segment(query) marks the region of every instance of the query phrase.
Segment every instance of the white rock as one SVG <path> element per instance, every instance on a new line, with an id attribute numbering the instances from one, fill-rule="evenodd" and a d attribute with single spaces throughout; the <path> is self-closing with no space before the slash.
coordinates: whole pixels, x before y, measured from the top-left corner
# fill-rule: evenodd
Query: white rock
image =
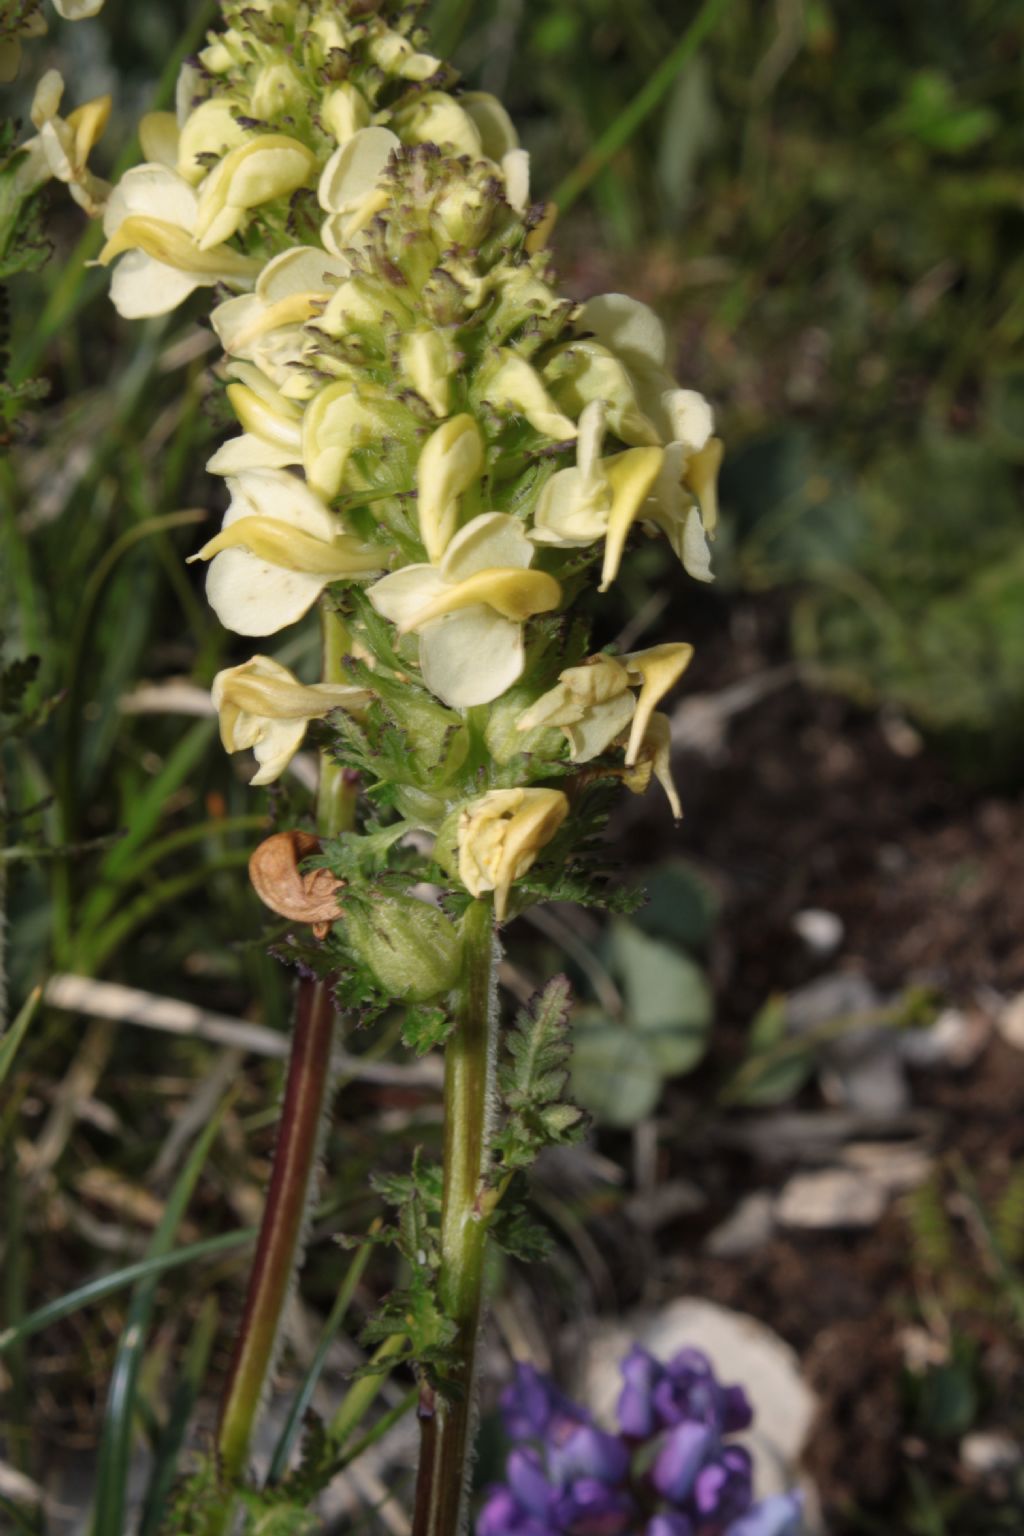
<path id="1" fill-rule="evenodd" d="M 918 1068 L 950 1067 L 961 1070 L 971 1065 L 982 1052 L 991 1032 L 991 1025 L 980 1012 L 969 1013 L 957 1008 L 948 1008 L 943 1010 L 930 1026 L 905 1030 L 899 1035 L 899 1050 L 904 1061 Z M 1020 1049 L 1024 1049 L 1024 1020 L 1022 1020 Z M 1006 1037 L 1001 1021 L 999 1027 Z"/>
<path id="2" fill-rule="evenodd" d="M 901 1193 L 918 1186 L 928 1178 L 934 1165 L 932 1157 L 919 1145 L 906 1142 L 885 1143 L 881 1142 L 850 1143 L 842 1151 L 843 1162 L 855 1171 L 867 1176 L 889 1193 Z"/>
<path id="3" fill-rule="evenodd" d="M 1007 1002 L 997 1015 L 996 1026 L 1003 1039 L 1014 1048 L 1024 1051 L 1024 992 L 1021 992 Z"/>
<path id="4" fill-rule="evenodd" d="M 820 957 L 827 957 L 839 949 L 844 936 L 844 926 L 838 915 L 823 909 L 810 908 L 797 912 L 792 919 L 792 927 L 813 954 Z"/>
<path id="5" fill-rule="evenodd" d="M 713 1256 L 724 1258 L 739 1257 L 762 1246 L 771 1236 L 775 1226 L 774 1214 L 775 1196 L 766 1191 L 755 1191 L 744 1198 L 727 1218 L 709 1234 L 704 1243 L 705 1250 Z"/>
<path id="6" fill-rule="evenodd" d="M 872 1179 L 844 1168 L 831 1168 L 794 1175 L 784 1187 L 776 1203 L 775 1216 L 781 1225 L 795 1228 L 823 1230 L 871 1227 L 882 1217 L 887 1201 L 885 1190 Z"/>
<path id="7" fill-rule="evenodd" d="M 963 1438 L 960 1444 L 960 1458 L 963 1465 L 972 1472 L 984 1476 L 1013 1470 L 1024 1462 L 1024 1450 L 1010 1435 L 1000 1431 L 974 1431 Z"/>

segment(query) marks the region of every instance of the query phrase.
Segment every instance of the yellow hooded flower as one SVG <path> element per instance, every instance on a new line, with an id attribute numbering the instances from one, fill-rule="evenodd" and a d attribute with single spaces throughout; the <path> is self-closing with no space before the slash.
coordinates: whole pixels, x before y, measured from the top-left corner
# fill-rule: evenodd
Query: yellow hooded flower
<path id="1" fill-rule="evenodd" d="M 512 885 L 530 869 L 540 852 L 552 840 L 568 814 L 570 802 L 562 791 L 545 788 L 514 788 L 490 791 L 467 805 L 460 818 L 458 832 L 458 868 L 460 879 L 475 898 L 489 891 L 495 891 L 495 913 L 500 922 L 505 916 Z"/>
<path id="2" fill-rule="evenodd" d="M 220 718 L 221 742 L 228 753 L 252 749 L 260 767 L 250 782 L 254 785 L 267 785 L 278 778 L 300 747 L 310 719 L 322 718 L 338 707 L 359 715 L 373 699 L 366 689 L 323 683 L 303 686 L 288 669 L 272 659 L 258 654 L 242 665 L 220 671 L 213 681 L 211 696 Z"/>
<path id="3" fill-rule="evenodd" d="M 337 148 L 324 167 L 318 184 L 318 198 L 326 217 L 321 227 L 321 237 L 327 250 L 336 255 L 342 255 L 356 233 L 379 211 L 387 206 L 388 194 L 380 182 L 392 153 L 401 147 L 401 141 L 389 130 L 376 125 L 358 130 Z"/>
<path id="4" fill-rule="evenodd" d="M 89 154 L 103 132 L 110 114 L 111 100 L 109 95 L 95 99 L 74 110 L 65 120 L 58 114 L 65 87 L 61 75 L 55 70 L 49 70 L 40 78 L 29 114 L 38 134 L 21 146 L 24 156 L 16 167 L 16 185 L 28 190 L 52 178 L 65 184 L 76 202 L 91 216 L 98 216 L 110 193 L 109 184 L 93 174 L 87 164 Z"/>
<path id="5" fill-rule="evenodd" d="M 341 521 L 299 478 L 280 469 L 247 470 L 226 481 L 231 497 L 221 532 L 190 559 L 211 561 L 206 588 L 208 601 L 224 626 L 240 635 L 269 635 L 301 619 L 331 581 L 366 577 L 384 568 L 388 550 L 365 544 L 346 531 Z"/>
<path id="6" fill-rule="evenodd" d="M 590 401 L 580 414 L 576 466 L 557 472 L 543 487 L 535 513 L 532 537 L 539 543 L 565 547 L 584 546 L 604 537 L 605 551 L 599 590 L 605 592 L 617 575 L 629 530 L 638 517 L 647 515 L 644 510 L 663 466 L 664 451 L 652 446 L 631 448 L 607 458 L 601 457 L 605 428 L 605 409 L 601 400 Z"/>
<path id="7" fill-rule="evenodd" d="M 693 649 L 689 644 L 668 643 L 616 658 L 605 655 L 594 656 L 582 665 L 561 672 L 558 683 L 518 718 L 517 728 L 524 732 L 550 726 L 562 729 L 570 744 L 570 758 L 576 762 L 586 762 L 600 755 L 622 737 L 626 749 L 625 760 L 631 766 L 636 763 L 657 704 L 680 678 L 692 659 Z"/>
<path id="8" fill-rule="evenodd" d="M 668 798 L 674 819 L 679 821 L 684 815 L 671 770 L 671 726 L 668 717 L 659 712 L 651 716 L 634 764 L 628 766 L 622 780 L 634 794 L 643 794 L 649 786 L 652 776 L 660 783 Z"/>
<path id="9" fill-rule="evenodd" d="M 358 389 L 351 380 L 341 379 L 320 390 L 306 405 L 302 423 L 302 461 L 309 484 L 326 500 L 330 500 L 342 490 L 349 458 L 353 451 L 379 441 L 388 433 L 395 411 L 386 400 L 369 397 Z"/>
<path id="10" fill-rule="evenodd" d="M 306 183 L 315 167 L 316 158 L 306 146 L 287 135 L 269 134 L 250 138 L 229 152 L 217 165 L 200 186 L 194 235 L 201 251 L 207 251 L 230 239 L 239 229 L 250 211 L 290 194 Z"/>
<path id="11" fill-rule="evenodd" d="M 714 536 L 717 520 L 717 476 L 723 452 L 721 441 L 713 435 L 713 413 L 709 404 L 698 392 L 679 388 L 667 370 L 667 340 L 663 324 L 649 308 L 624 294 L 608 294 L 591 299 L 583 307 L 576 325 L 581 332 L 590 332 L 621 361 L 629 375 L 640 409 L 653 425 L 666 451 L 664 468 L 644 518 L 662 528 L 688 572 L 699 580 L 712 580 L 707 539 Z"/>
<path id="12" fill-rule="evenodd" d="M 243 429 L 242 434 L 226 441 L 206 463 L 210 473 L 233 474 L 248 469 L 289 467 L 302 463 L 302 439 L 303 419 L 300 407 L 284 397 L 260 369 L 252 363 L 234 360 L 227 369 L 233 380 L 225 391 Z"/>
<path id="13" fill-rule="evenodd" d="M 465 708 L 492 701 L 506 691 L 522 673 L 525 654 L 523 624 L 530 616 L 556 608 L 562 596 L 558 582 L 546 573 L 529 569 L 535 551 L 516 517 L 499 513 L 483 513 L 474 518 L 453 537 L 439 563 L 410 565 L 387 576 L 368 590 L 370 599 L 377 611 L 397 625 L 401 634 L 416 632 L 420 638 L 420 666 L 425 686 L 452 707 Z"/>
<path id="14" fill-rule="evenodd" d="M 195 238 L 199 203 L 194 189 L 165 164 L 145 163 L 126 172 L 111 193 L 104 214 L 104 230 L 108 239 L 97 260 L 105 266 L 120 257 L 111 281 L 111 298 L 119 314 L 130 320 L 168 313 L 199 287 L 223 283 L 234 288 L 252 287 L 262 264 L 224 245 L 201 250 Z"/>
<path id="15" fill-rule="evenodd" d="M 280 391 L 292 378 L 294 364 L 301 360 L 309 341 L 302 325 L 323 309 L 337 283 L 349 275 L 349 263 L 312 246 L 299 246 L 286 250 L 266 264 L 257 279 L 253 292 L 228 299 L 214 309 L 210 319 L 225 351 L 236 358 L 255 364 Z"/>

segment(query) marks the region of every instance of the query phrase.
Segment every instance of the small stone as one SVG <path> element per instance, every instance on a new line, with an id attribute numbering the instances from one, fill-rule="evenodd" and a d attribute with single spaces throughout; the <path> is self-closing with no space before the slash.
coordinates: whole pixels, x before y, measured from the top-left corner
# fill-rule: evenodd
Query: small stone
<path id="1" fill-rule="evenodd" d="M 705 1252 L 717 1258 L 733 1258 L 742 1256 L 761 1247 L 770 1239 L 775 1227 L 774 1213 L 775 1197 L 766 1191 L 757 1191 L 744 1198 L 726 1220 L 713 1230 L 704 1241 Z"/>
<path id="2" fill-rule="evenodd" d="M 1024 992 L 1021 992 L 1007 1002 L 1000 1010 L 996 1019 L 996 1026 L 1004 1041 L 1016 1049 L 1024 1051 Z"/>
<path id="3" fill-rule="evenodd" d="M 974 1431 L 963 1438 L 960 1444 L 960 1459 L 966 1469 L 983 1477 L 1014 1470 L 1024 1462 L 1024 1449 L 1010 1435 L 1000 1431 Z"/>
<path id="4" fill-rule="evenodd" d="M 832 1168 L 793 1176 L 786 1184 L 776 1202 L 775 1217 L 782 1226 L 812 1230 L 862 1229 L 875 1225 L 884 1212 L 887 1202 L 886 1191 L 872 1179 L 844 1168 Z"/>
<path id="5" fill-rule="evenodd" d="M 912 1143 L 900 1142 L 894 1143 L 864 1142 L 850 1144 L 843 1151 L 843 1161 L 855 1171 L 867 1176 L 890 1193 L 900 1193 L 916 1187 L 927 1180 L 933 1168 L 933 1160 L 923 1148 Z"/>
<path id="6" fill-rule="evenodd" d="M 841 945 L 844 935 L 844 926 L 837 914 L 821 909 L 809 908 L 796 913 L 792 920 L 792 928 L 816 957 L 825 958 L 833 954 Z"/>
<path id="7" fill-rule="evenodd" d="M 906 1030 L 899 1036 L 899 1050 L 904 1061 L 914 1067 L 928 1069 L 947 1067 L 962 1071 L 974 1063 L 987 1043 L 992 1029 L 989 1021 L 980 1011 L 968 1012 L 954 1007 L 943 1010 L 930 1026 Z M 1024 1050 L 1024 1024 L 1022 1024 L 1022 1039 L 1020 1048 Z M 1000 1022 L 1000 1031 L 1005 1033 Z"/>

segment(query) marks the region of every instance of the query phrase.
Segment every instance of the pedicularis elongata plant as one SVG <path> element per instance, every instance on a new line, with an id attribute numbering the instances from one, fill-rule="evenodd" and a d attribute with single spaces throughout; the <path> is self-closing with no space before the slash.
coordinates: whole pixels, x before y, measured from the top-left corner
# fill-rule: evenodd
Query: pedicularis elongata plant
<path id="1" fill-rule="evenodd" d="M 251 1433 L 267 1384 L 311 1194 L 337 1013 L 364 1019 L 401 1004 L 409 1046 L 446 1047 L 443 1164 L 387 1184 L 400 1219 L 382 1234 L 407 1260 L 408 1286 L 387 1298 L 367 1333 L 389 1362 L 411 1361 L 419 1378 L 422 1450 L 414 1517 L 415 1536 L 451 1536 L 463 1529 L 486 1246 L 530 1247 L 521 1177 L 540 1149 L 579 1134 L 581 1113 L 565 1099 L 567 986 L 556 980 L 501 1043 L 496 986 L 500 926 L 539 900 L 612 903 L 596 840 L 620 785 L 637 794 L 657 779 L 677 817 L 668 720 L 657 707 L 688 666 L 692 648 L 681 641 L 620 655 L 591 653 L 577 602 L 588 588 L 609 591 L 633 533 L 666 538 L 692 577 L 707 581 L 720 451 L 707 402 L 667 373 L 665 331 L 648 308 L 618 293 L 577 304 L 557 292 L 545 246 L 553 211 L 530 200 L 527 159 L 506 111 L 492 95 L 460 89 L 454 70 L 429 52 L 416 4 L 397 0 L 223 0 L 223 24 L 181 74 L 176 112 L 148 114 L 139 125 L 144 160 L 109 190 L 85 166 L 107 108 L 95 102 L 61 119 L 59 77 L 47 76 L 37 95 L 24 180 L 57 174 L 89 211 L 102 209 L 113 303 L 124 318 L 161 316 L 203 288 L 225 357 L 221 372 L 240 429 L 208 462 L 229 497 L 221 530 L 198 551 L 212 608 L 233 633 L 263 641 L 319 610 L 323 675 L 309 684 L 262 651 L 217 675 L 212 690 L 226 750 L 256 754 L 255 786 L 277 780 L 314 726 L 321 760 L 314 826 L 281 830 L 255 851 L 250 869 L 259 896 L 296 926 L 285 947 L 302 977 L 273 1175 L 222 1411 L 204 1529 L 227 1529 L 231 1498 L 244 1497 Z"/>

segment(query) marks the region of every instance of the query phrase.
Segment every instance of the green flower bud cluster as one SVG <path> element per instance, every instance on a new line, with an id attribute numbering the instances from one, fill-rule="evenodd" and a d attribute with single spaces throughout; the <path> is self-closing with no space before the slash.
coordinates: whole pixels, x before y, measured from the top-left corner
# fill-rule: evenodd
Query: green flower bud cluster
<path id="1" fill-rule="evenodd" d="M 113 263 L 112 299 L 124 315 L 160 314 L 203 287 L 213 290 L 212 322 L 224 349 L 227 393 L 241 428 L 209 461 L 230 494 L 222 530 L 202 548 L 209 600 L 227 629 L 258 638 L 280 633 L 317 606 L 344 635 L 344 658 L 320 684 L 306 685 L 265 654 L 219 674 L 213 688 L 227 750 L 254 749 L 262 784 L 282 773 L 314 720 L 333 762 L 358 771 L 378 816 L 435 839 L 435 852 L 410 861 L 407 845 L 354 880 L 350 854 L 322 857 L 351 886 L 342 942 L 368 966 L 384 992 L 421 1003 L 445 993 L 458 962 L 445 916 L 402 892 L 422 878 L 476 898 L 492 891 L 499 920 L 533 898 L 564 889 L 610 786 L 642 791 L 655 776 L 680 814 L 670 769 L 668 720 L 655 707 L 683 673 L 692 651 L 680 642 L 622 656 L 590 655 L 573 610 L 586 583 L 608 591 L 634 530 L 666 537 L 692 577 L 708 581 L 720 447 L 706 401 L 670 377 L 664 329 L 646 307 L 615 293 L 578 306 L 558 292 L 545 246 L 549 214 L 529 201 L 527 158 L 499 101 L 461 88 L 454 72 L 431 54 L 414 5 L 389 0 L 225 0 L 224 24 L 181 77 L 178 112 L 144 119 L 140 135 L 148 161 L 125 174 L 106 205 L 104 263 Z"/>

